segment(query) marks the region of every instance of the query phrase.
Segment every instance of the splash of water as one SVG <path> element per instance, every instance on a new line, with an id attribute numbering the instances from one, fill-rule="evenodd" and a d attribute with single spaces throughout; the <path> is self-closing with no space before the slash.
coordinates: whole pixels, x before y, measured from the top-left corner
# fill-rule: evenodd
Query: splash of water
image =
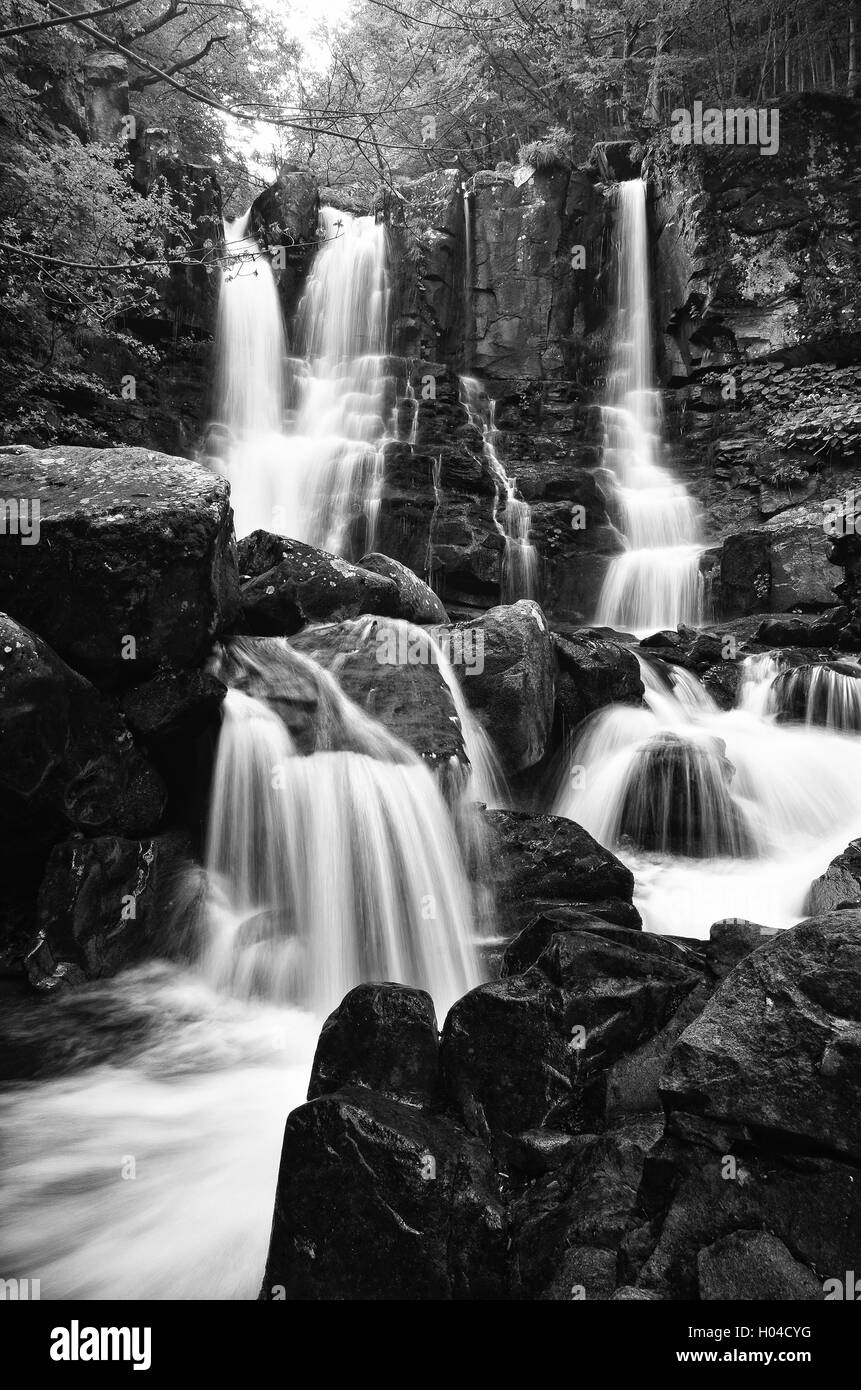
<path id="1" fill-rule="evenodd" d="M 729 915 L 784 928 L 804 916 L 810 884 L 861 830 L 861 739 L 823 729 L 777 722 L 766 710 L 780 658 L 769 655 L 745 659 L 737 708 L 721 712 L 691 672 L 641 662 L 646 699 L 643 708 L 615 705 L 600 711 L 582 726 L 553 810 L 580 823 L 602 843 L 618 851 L 635 873 L 637 903 L 648 930 L 686 935 L 705 934 L 713 921 Z M 672 827 L 678 779 L 658 778 L 651 787 L 642 779 L 644 751 L 658 747 L 666 739 L 687 750 L 675 766 L 707 768 L 692 827 L 698 827 L 696 846 L 654 827 Z M 650 801 L 651 840 L 631 808 L 632 787 Z"/>
<path id="2" fill-rule="evenodd" d="M 482 432 L 484 457 L 495 486 L 493 521 L 504 542 L 500 590 L 501 603 L 511 603 L 523 598 L 537 598 L 539 585 L 539 559 L 537 550 L 531 542 L 531 511 L 528 504 L 518 495 L 516 479 L 508 476 L 499 454 L 501 433 L 495 423 L 496 402 L 490 398 L 480 382 L 470 377 L 461 377 L 461 398 L 471 425 Z"/>
<path id="3" fill-rule="evenodd" d="M 246 997 L 258 995 L 322 1011 L 332 1009 L 349 989 L 365 979 L 393 979 L 429 990 L 441 1011 L 478 981 L 469 887 L 451 819 L 434 778 L 419 758 L 342 695 L 332 677 L 278 638 L 257 647 L 252 669 L 278 696 L 285 672 L 313 673 L 316 690 L 337 716 L 325 722 L 341 746 L 301 756 L 283 721 L 264 700 L 235 689 L 228 692 L 212 787 L 207 863 L 212 885 L 208 903 L 204 971 L 212 983 Z M 249 645 L 233 645 L 231 663 L 243 665 Z"/>
<path id="4" fill-rule="evenodd" d="M 696 510 L 686 490 L 660 463 L 661 439 L 659 397 L 652 387 L 653 362 L 645 184 L 638 178 L 617 185 L 615 231 L 617 332 L 607 403 L 603 409 L 604 435 L 603 458 L 626 549 L 610 561 L 599 598 L 597 623 L 641 633 L 702 622 L 703 588 L 699 567 Z"/>
<path id="5" fill-rule="evenodd" d="M 324 206 L 320 215 L 320 242 L 297 314 L 296 339 L 300 355 L 289 362 L 289 391 L 285 379 L 286 346 L 277 290 L 267 257 L 258 258 L 256 277 L 228 262 L 223 275 L 217 339 L 221 424 L 212 431 L 210 447 L 230 483 L 238 536 L 261 527 L 353 558 L 374 548 L 385 442 L 394 436 L 394 384 L 385 359 L 389 311 L 388 243 L 386 225 Z M 237 243 L 241 252 L 256 244 L 247 238 Z M 240 230 L 230 227 L 231 242 L 236 241 Z M 236 227 L 247 231 L 248 214 Z"/>

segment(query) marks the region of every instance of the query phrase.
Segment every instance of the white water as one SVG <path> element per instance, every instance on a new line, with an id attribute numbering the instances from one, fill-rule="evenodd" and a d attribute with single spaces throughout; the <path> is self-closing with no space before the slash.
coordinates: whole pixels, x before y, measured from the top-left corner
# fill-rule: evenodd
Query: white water
<path id="1" fill-rule="evenodd" d="M 844 658 L 840 664 L 844 670 L 819 664 L 796 667 L 782 672 L 770 693 L 769 708 L 774 712 L 794 716 L 797 708 L 803 707 L 805 723 L 837 730 L 861 732 L 861 676 L 857 660 Z"/>
<path id="2" fill-rule="evenodd" d="M 301 757 L 283 721 L 263 699 L 237 690 L 228 691 L 212 787 L 206 863 L 211 877 L 203 967 L 212 983 L 242 997 L 261 996 L 326 1014 L 357 982 L 392 979 L 429 990 L 442 1015 L 459 996 L 478 982 L 470 890 L 451 818 L 433 775 L 418 757 L 345 697 L 331 676 L 279 638 L 263 643 L 235 643 L 229 658 L 277 698 L 290 677 L 309 676 L 326 717 L 322 732 L 331 745 Z"/>
<path id="3" fill-rule="evenodd" d="M 320 223 L 321 239 L 297 314 L 296 341 L 299 356 L 287 360 L 284 330 L 275 282 L 267 256 L 255 261 L 256 276 L 242 263 L 238 271 L 228 263 L 223 275 L 217 339 L 219 366 L 219 423 L 211 430 L 210 447 L 214 462 L 230 481 L 238 536 L 260 527 L 342 554 L 363 553 L 374 548 L 384 445 L 393 436 L 394 386 L 386 361 L 389 300 L 387 231 L 376 219 L 323 208 Z M 243 230 L 248 217 L 225 229 L 231 241 Z"/>
<path id="4" fill-rule="evenodd" d="M 659 396 L 653 388 L 653 355 L 649 282 L 649 256 L 645 185 L 639 178 L 616 185 L 614 230 L 616 330 L 607 404 L 603 408 L 604 435 L 603 460 L 626 549 L 610 562 L 599 599 L 596 623 L 641 634 L 701 622 L 703 603 L 695 507 L 685 488 L 660 464 L 661 434 Z"/>
<path id="5" fill-rule="evenodd" d="M 743 917 L 773 927 L 787 927 L 804 916 L 809 885 L 861 830 L 861 740 L 857 736 L 776 721 L 766 710 L 778 660 L 748 657 L 737 708 L 722 713 L 694 677 L 679 668 L 673 668 L 668 689 L 655 668 L 643 663 L 646 709 L 615 705 L 597 713 L 583 728 L 569 759 L 569 775 L 553 809 L 579 822 L 603 844 L 616 850 L 636 875 L 635 899 L 649 931 L 706 936 L 712 922 L 727 916 Z M 643 851 L 623 838 L 623 813 L 646 743 L 659 735 L 672 735 L 693 747 L 713 749 L 715 739 L 722 741 L 735 772 L 730 782 L 728 814 L 742 823 L 751 843 L 745 858 L 716 853 L 709 858 Z M 715 848 L 706 834 L 705 853 Z M 652 792 L 660 798 L 660 783 Z"/>
<path id="6" fill-rule="evenodd" d="M 537 598 L 539 585 L 539 559 L 537 551 L 531 542 L 531 513 L 528 504 L 518 496 L 516 479 L 508 476 L 499 454 L 500 433 L 495 424 L 496 402 L 489 397 L 480 382 L 473 378 L 463 377 L 461 381 L 461 397 L 471 425 L 482 432 L 483 454 L 495 486 L 493 521 L 504 542 L 500 587 L 501 603 L 512 603 L 520 599 Z"/>

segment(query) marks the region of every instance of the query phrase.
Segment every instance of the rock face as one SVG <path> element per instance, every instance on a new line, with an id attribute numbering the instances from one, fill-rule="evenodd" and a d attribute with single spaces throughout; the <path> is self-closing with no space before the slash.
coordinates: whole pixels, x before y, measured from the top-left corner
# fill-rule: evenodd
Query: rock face
<path id="1" fill-rule="evenodd" d="M 160 935 L 166 941 L 176 906 L 182 872 L 190 860 L 190 845 L 183 835 L 166 835 L 143 840 L 128 840 L 113 836 L 63 842 L 52 849 L 39 895 L 39 928 L 27 954 L 27 970 L 31 985 L 43 992 L 51 992 L 61 985 L 106 977 L 151 953 Z"/>
<path id="2" fill-rule="evenodd" d="M 193 463 L 141 450 L 102 450 L 74 448 L 4 454 L 0 463 L 3 493 L 39 506 L 37 544 L 7 530 L 0 538 L 0 603 L 16 620 L 33 628 L 76 668 L 97 681 L 130 684 L 146 679 L 164 659 L 178 667 L 192 666 L 205 656 L 218 629 L 233 617 L 238 599 L 238 580 L 231 538 L 232 521 L 227 483 Z"/>
<path id="3" fill-rule="evenodd" d="M 497 885 L 497 908 L 502 922 L 517 930 L 544 908 L 554 909 L 569 903 L 592 912 L 599 903 L 611 918 L 633 926 L 640 919 L 631 905 L 634 883 L 633 874 L 613 853 L 599 845 L 582 827 L 564 817 L 510 811 L 489 811 L 485 817 L 501 870 Z"/>
<path id="4" fill-rule="evenodd" d="M 261 1295 L 264 1300 L 426 1300 L 499 1299 L 506 1295 L 504 1220 L 495 1170 L 483 1146 L 448 1119 L 429 1115 L 365 1089 L 347 1088 L 315 1100 L 291 1113 L 285 1131 L 269 1255 Z"/>
<path id="5" fill-rule="evenodd" d="M 71 669 L 40 639 L 4 614 L 0 618 L 0 825 L 6 845 L 23 837 L 47 844 L 73 830 L 89 836 L 112 832 L 134 837 L 157 825 L 164 805 L 164 790 L 156 773 L 134 746 L 130 732 L 114 705 L 86 680 Z"/>
<path id="6" fill-rule="evenodd" d="M 308 1094 L 309 1102 L 345 1087 L 364 1087 L 404 1104 L 425 1108 L 432 1103 L 437 1089 L 438 1045 L 436 1018 L 432 1000 L 426 992 L 397 984 L 366 984 L 352 990 L 323 1025 L 314 1060 Z"/>
<path id="7" fill-rule="evenodd" d="M 549 628 L 540 607 L 534 602 L 522 600 L 514 604 L 491 609 L 487 614 L 468 626 L 483 656 L 483 668 L 473 670 L 463 682 L 464 695 L 497 749 L 504 770 L 509 776 L 530 767 L 541 760 L 547 748 L 552 725 L 555 693 L 553 652 Z"/>

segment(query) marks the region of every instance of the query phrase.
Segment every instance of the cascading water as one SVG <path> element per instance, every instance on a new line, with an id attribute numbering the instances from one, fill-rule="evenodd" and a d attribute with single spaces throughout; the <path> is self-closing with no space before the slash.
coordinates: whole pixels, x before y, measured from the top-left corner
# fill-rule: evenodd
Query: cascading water
<path id="1" fill-rule="evenodd" d="M 818 663 L 794 667 L 783 671 L 774 681 L 769 694 L 769 708 L 780 717 L 838 730 L 861 732 L 861 669 L 857 661 L 844 660 L 838 663 Z"/>
<path id="2" fill-rule="evenodd" d="M 644 633 L 702 621 L 703 597 L 695 507 L 685 488 L 660 464 L 660 401 L 654 387 L 645 184 L 639 178 L 617 184 L 613 193 L 616 211 L 614 226 L 616 331 L 607 403 L 603 408 L 604 437 L 603 462 L 612 483 L 612 492 L 626 549 L 610 561 L 598 603 L 597 624 Z"/>
<path id="3" fill-rule="evenodd" d="M 495 487 L 493 522 L 504 541 L 500 599 L 504 603 L 511 603 L 519 599 L 538 597 L 539 579 L 539 560 L 537 551 L 531 542 L 531 512 L 527 503 L 518 496 L 516 479 L 509 477 L 499 455 L 500 433 L 495 424 L 496 402 L 490 398 L 481 383 L 474 378 L 462 377 L 461 382 L 461 398 L 471 425 L 482 432 L 483 454 Z"/>
<path id="4" fill-rule="evenodd" d="M 241 679 L 279 699 L 287 682 L 310 679 L 322 713 L 316 752 L 302 757 L 280 716 L 260 697 L 235 689 L 228 692 L 212 788 L 207 863 L 211 881 L 203 956 L 205 971 L 214 984 L 245 996 L 258 995 L 324 1012 L 334 1007 L 348 990 L 365 979 L 392 979 L 427 989 L 442 1010 L 478 981 L 469 888 L 452 821 L 434 778 L 420 759 L 343 695 L 333 677 L 280 639 L 232 643 L 222 669 L 229 680 Z"/>
<path id="5" fill-rule="evenodd" d="M 721 712 L 694 676 L 680 668 L 661 669 L 641 660 L 646 707 L 614 705 L 598 712 L 581 727 L 554 810 L 583 824 L 601 843 L 617 850 L 636 875 L 636 900 L 647 928 L 661 933 L 702 934 L 720 917 L 738 916 L 776 927 L 787 927 L 804 915 L 810 884 L 861 830 L 861 738 L 832 731 L 777 721 L 768 711 L 772 683 L 779 672 L 780 658 L 769 655 L 745 659 L 736 709 Z"/>
<path id="6" fill-rule="evenodd" d="M 221 422 L 210 431 L 210 451 L 230 482 L 238 536 L 260 527 L 343 554 L 372 550 L 378 510 L 384 443 L 393 436 L 394 384 L 386 360 L 389 302 L 387 231 L 373 216 L 357 217 L 325 206 L 320 212 L 320 242 L 297 314 L 296 339 L 298 353 L 285 368 L 286 347 L 277 290 L 267 256 L 255 261 L 256 275 L 228 260 L 223 276 L 217 340 Z M 249 250 L 238 238 L 247 227 L 248 215 L 226 230 L 231 249 Z"/>

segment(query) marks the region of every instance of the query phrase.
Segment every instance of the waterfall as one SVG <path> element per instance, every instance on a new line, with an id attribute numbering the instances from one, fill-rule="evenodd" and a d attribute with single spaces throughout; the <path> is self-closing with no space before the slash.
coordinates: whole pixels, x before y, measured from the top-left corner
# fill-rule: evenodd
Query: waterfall
<path id="1" fill-rule="evenodd" d="M 496 402 L 490 398 L 481 383 L 470 377 L 461 377 L 461 398 L 471 425 L 482 432 L 483 455 L 495 487 L 493 518 L 494 524 L 504 543 L 500 588 L 500 601 L 511 604 L 519 599 L 538 597 L 539 560 L 537 551 L 531 542 L 531 512 L 527 503 L 518 496 L 516 479 L 509 477 L 499 456 L 500 434 L 495 422 Z"/>
<path id="2" fill-rule="evenodd" d="M 861 740 L 854 735 L 805 725 L 779 722 L 770 711 L 772 684 L 779 673 L 780 657 L 772 653 L 745 659 L 736 707 L 722 712 L 690 671 L 641 659 L 645 707 L 614 705 L 598 711 L 580 727 L 553 810 L 582 824 L 602 843 L 618 851 L 636 874 L 636 900 L 648 929 L 663 933 L 703 934 L 718 917 L 738 916 L 785 928 L 804 915 L 809 885 L 861 830 Z"/>
<path id="3" fill-rule="evenodd" d="M 603 462 L 611 482 L 613 499 L 627 549 L 611 560 L 600 595 L 596 620 L 599 624 L 643 633 L 701 622 L 703 603 L 695 507 L 687 492 L 659 462 L 661 448 L 659 396 L 652 386 L 653 363 L 645 184 L 638 178 L 615 186 L 616 217 L 614 222 L 616 335 L 607 401 L 602 411 L 604 427 Z"/>
<path id="4" fill-rule="evenodd" d="M 386 227 L 371 216 L 357 217 L 325 206 L 320 213 L 320 242 L 297 313 L 296 338 L 298 354 L 285 370 L 286 345 L 277 291 L 267 256 L 258 257 L 256 277 L 229 259 L 223 273 L 217 339 L 220 423 L 211 430 L 210 447 L 217 465 L 230 482 L 238 536 L 260 527 L 342 554 L 357 555 L 374 548 L 385 442 L 396 436 L 394 386 L 386 360 L 390 292 Z M 246 246 L 231 227 L 229 249 L 241 253 Z M 248 214 L 235 225 L 247 228 Z"/>
<path id="5" fill-rule="evenodd" d="M 769 708 L 781 717 L 837 730 L 861 732 L 861 666 L 856 662 L 845 660 L 828 664 L 815 663 L 791 668 L 780 673 L 770 687 Z"/>
<path id="6" fill-rule="evenodd" d="M 464 363 L 467 368 L 471 367 L 473 354 L 473 340 L 475 332 L 475 321 L 473 295 L 474 264 L 473 239 L 470 198 L 470 191 L 464 187 L 463 192 L 464 240 L 464 272 L 463 289 L 464 311 Z"/>
<path id="7" fill-rule="evenodd" d="M 209 882 L 201 955 L 204 972 L 214 985 L 239 995 L 302 1005 L 318 1013 L 332 1009 L 349 989 L 363 980 L 390 979 L 428 989 L 441 1011 L 478 981 L 469 886 L 453 823 L 434 777 L 420 759 L 342 694 L 333 677 L 280 639 L 232 643 L 220 668 L 232 686 L 226 698 L 212 785 L 206 859 Z M 275 708 L 291 702 L 308 706 L 308 681 L 320 710 L 316 750 L 305 757 Z"/>

